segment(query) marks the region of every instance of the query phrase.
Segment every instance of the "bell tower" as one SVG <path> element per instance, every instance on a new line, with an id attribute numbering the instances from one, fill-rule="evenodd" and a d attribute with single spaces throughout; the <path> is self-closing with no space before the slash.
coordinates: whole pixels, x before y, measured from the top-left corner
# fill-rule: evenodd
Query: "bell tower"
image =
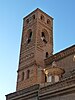
<path id="1" fill-rule="evenodd" d="M 20 52 L 19 63 L 18 71 L 16 72 L 18 72 L 17 81 L 17 85 L 16 89 L 17 91 L 33 85 L 35 84 L 39 84 L 45 82 L 44 79 L 44 75 L 42 71 L 43 68 L 44 70 L 44 58 L 45 60 L 48 56 L 52 55 L 53 51 L 53 18 L 48 15 L 39 9 L 37 8 L 36 10 L 31 13 L 23 19 L 23 25 L 22 36 Z"/>

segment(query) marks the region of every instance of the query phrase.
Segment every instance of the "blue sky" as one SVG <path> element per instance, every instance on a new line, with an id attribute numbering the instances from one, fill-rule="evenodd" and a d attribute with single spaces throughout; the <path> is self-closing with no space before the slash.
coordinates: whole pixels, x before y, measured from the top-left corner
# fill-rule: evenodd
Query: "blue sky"
<path id="1" fill-rule="evenodd" d="M 54 18 L 54 26 L 53 24 L 54 30 L 54 53 L 59 52 L 59 51 L 64 49 L 70 46 L 75 44 L 75 0 L 0 0 L 0 100 L 5 100 L 5 96 L 6 94 L 14 92 L 16 89 L 17 71 L 18 67 L 19 55 L 20 50 L 20 46 L 22 31 L 22 27 L 23 17 L 30 13 L 32 11 L 36 9 L 37 8 L 39 8 L 45 12 L 50 15 Z"/>

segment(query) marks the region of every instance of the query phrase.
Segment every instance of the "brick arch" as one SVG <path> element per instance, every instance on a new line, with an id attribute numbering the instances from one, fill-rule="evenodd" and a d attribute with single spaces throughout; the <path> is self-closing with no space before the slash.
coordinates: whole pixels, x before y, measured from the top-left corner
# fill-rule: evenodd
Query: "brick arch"
<path id="1" fill-rule="evenodd" d="M 41 37 L 44 33 L 45 38 L 48 43 L 49 39 L 49 35 L 47 30 L 46 29 L 42 29 L 41 34 L 40 33 Z M 43 33 L 43 34 L 42 35 L 42 33 Z"/>
<path id="2" fill-rule="evenodd" d="M 32 33 L 33 35 L 32 29 L 29 29 L 27 32 L 27 42 L 30 43 L 32 39 Z"/>
<path id="3" fill-rule="evenodd" d="M 45 21 L 45 19 L 44 15 L 41 14 L 40 19 L 43 21 Z"/>
<path id="4" fill-rule="evenodd" d="M 28 29 L 27 31 L 27 35 L 28 37 L 31 31 L 32 33 L 32 29 Z"/>
<path id="5" fill-rule="evenodd" d="M 51 23 L 50 19 L 47 19 L 47 24 L 50 25 L 51 25 Z"/>

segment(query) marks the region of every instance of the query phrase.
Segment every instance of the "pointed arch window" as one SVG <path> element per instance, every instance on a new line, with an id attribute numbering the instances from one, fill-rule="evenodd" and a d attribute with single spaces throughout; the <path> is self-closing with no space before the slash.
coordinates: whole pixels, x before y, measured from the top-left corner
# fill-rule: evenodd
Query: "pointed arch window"
<path id="1" fill-rule="evenodd" d="M 41 38 L 44 43 L 47 43 L 45 35 L 44 31 L 43 33 L 42 31 Z"/>
<path id="2" fill-rule="evenodd" d="M 29 44 L 31 42 L 32 34 L 32 30 L 29 34 L 28 41 Z"/>

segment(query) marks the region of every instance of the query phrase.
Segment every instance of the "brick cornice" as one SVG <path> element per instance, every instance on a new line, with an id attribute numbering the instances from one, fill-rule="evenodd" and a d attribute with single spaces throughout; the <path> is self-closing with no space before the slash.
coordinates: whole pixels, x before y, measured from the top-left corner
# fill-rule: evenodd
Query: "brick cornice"
<path id="1" fill-rule="evenodd" d="M 23 18 L 23 20 L 33 14 L 37 11 L 39 11 L 49 17 L 53 20 L 53 18 L 41 10 L 41 9 L 38 8 L 36 9 L 29 14 L 27 16 Z"/>
<path id="2" fill-rule="evenodd" d="M 61 51 L 57 53 L 50 56 L 49 58 L 45 59 L 45 64 L 48 65 L 52 63 L 53 61 L 57 61 L 66 57 L 72 54 L 75 54 L 75 45 L 72 46 Z"/>
<path id="3" fill-rule="evenodd" d="M 27 68 L 31 66 L 32 67 L 34 65 L 36 65 L 36 61 L 34 59 L 34 61 L 22 67 L 18 67 L 20 68 L 16 71 L 18 72 Z"/>

